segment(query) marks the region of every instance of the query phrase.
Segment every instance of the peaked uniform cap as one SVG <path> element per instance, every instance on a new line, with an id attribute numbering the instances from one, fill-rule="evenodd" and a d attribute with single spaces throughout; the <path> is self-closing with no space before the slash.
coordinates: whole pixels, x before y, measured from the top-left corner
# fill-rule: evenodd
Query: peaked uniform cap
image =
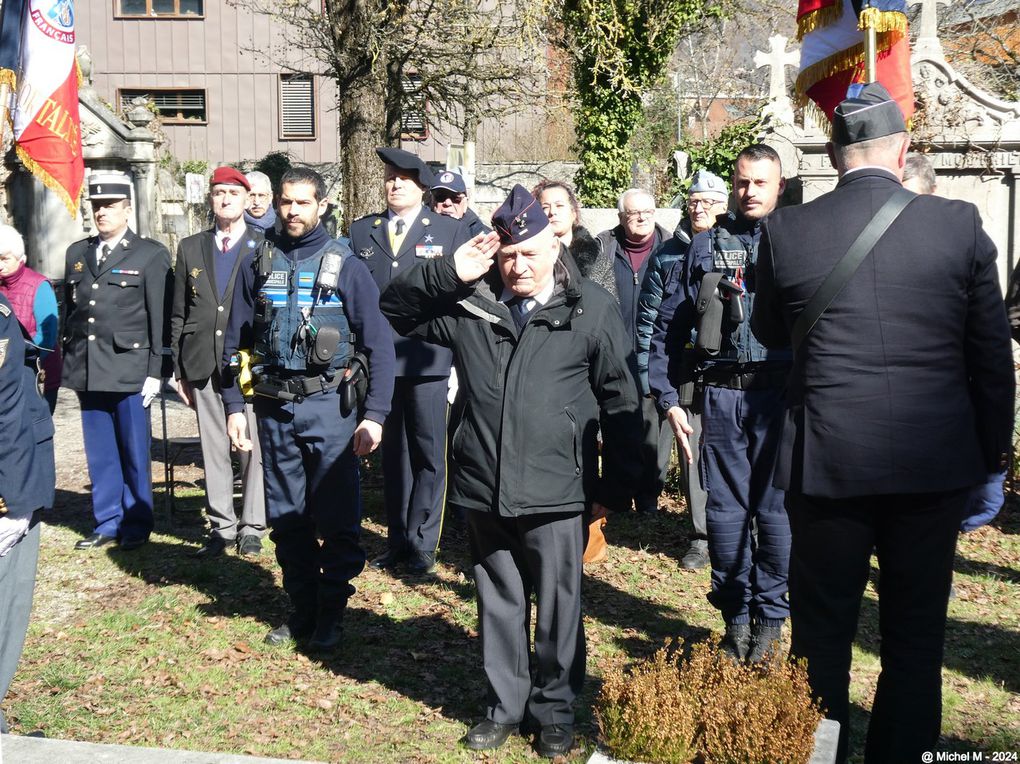
<path id="1" fill-rule="evenodd" d="M 123 172 L 107 171 L 105 172 L 95 172 L 90 174 L 88 184 L 89 199 L 93 201 L 130 199 L 132 181 L 129 176 Z"/>

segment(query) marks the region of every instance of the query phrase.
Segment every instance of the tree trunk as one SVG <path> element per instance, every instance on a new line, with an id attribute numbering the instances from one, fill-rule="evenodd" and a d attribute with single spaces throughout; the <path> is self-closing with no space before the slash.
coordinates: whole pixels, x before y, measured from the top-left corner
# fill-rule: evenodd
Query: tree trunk
<path id="1" fill-rule="evenodd" d="M 378 212 L 385 207 L 383 191 L 383 167 L 374 149 L 384 143 L 380 127 L 385 122 L 383 77 L 371 76 L 352 83 L 345 93 L 341 93 L 338 106 L 338 117 L 341 146 L 340 156 L 343 217 L 341 229 L 347 232 L 352 221 L 367 214 Z"/>

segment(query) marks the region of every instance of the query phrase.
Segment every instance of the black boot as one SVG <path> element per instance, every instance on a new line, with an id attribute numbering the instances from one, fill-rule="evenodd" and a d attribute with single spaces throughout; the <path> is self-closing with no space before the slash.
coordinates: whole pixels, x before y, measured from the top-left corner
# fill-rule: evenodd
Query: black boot
<path id="1" fill-rule="evenodd" d="M 759 663 L 778 656 L 781 650 L 782 625 L 774 626 L 768 626 L 756 622 L 752 631 L 751 640 L 751 648 L 747 655 L 747 663 Z"/>
<path id="2" fill-rule="evenodd" d="M 286 643 L 303 641 L 311 636 L 315 629 L 315 620 L 313 614 L 309 611 L 299 612 L 295 610 L 284 624 L 269 631 L 264 638 L 265 643 L 271 645 L 278 645 Z"/>
<path id="3" fill-rule="evenodd" d="M 751 642 L 751 628 L 749 624 L 727 624 L 725 633 L 719 645 L 720 653 L 736 662 L 742 662 L 747 657 Z"/>

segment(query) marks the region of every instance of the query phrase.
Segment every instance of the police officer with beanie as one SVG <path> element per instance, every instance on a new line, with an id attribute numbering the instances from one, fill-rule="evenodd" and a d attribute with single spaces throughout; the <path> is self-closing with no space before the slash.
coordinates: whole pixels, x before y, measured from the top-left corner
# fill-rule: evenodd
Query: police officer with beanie
<path id="1" fill-rule="evenodd" d="M 703 387 L 702 408 L 701 472 L 707 495 L 706 514 L 713 588 L 707 598 L 721 613 L 726 627 L 721 649 L 737 661 L 760 662 L 780 639 L 782 626 L 789 614 L 787 591 L 790 533 L 782 491 L 772 485 L 778 449 L 784 391 L 792 354 L 788 349 L 767 350 L 751 333 L 750 322 L 755 300 L 755 273 L 762 218 L 774 210 L 785 186 L 779 155 L 767 145 L 755 144 L 741 151 L 734 166 L 733 185 L 735 208 L 713 228 L 694 237 L 685 262 L 677 263 L 669 274 L 650 343 L 649 382 L 689 462 L 692 458 L 692 429 L 677 391 L 686 380 L 675 377 L 693 330 L 697 330 L 695 353 L 702 358 L 696 372 L 698 388 Z"/>
<path id="2" fill-rule="evenodd" d="M 324 180 L 310 168 L 294 167 L 282 176 L 278 208 L 283 230 L 276 243 L 246 257 L 239 270 L 224 351 L 228 365 L 243 349 L 253 352 L 254 409 L 262 451 L 268 522 L 293 612 L 285 623 L 266 634 L 267 644 L 306 640 L 309 651 L 333 651 L 341 641 L 343 613 L 354 588 L 349 582 L 363 570 L 365 556 L 360 544 L 361 499 L 358 460 L 379 446 L 392 392 L 393 352 L 390 328 L 378 309 L 378 290 L 368 270 L 346 245 L 331 238 L 320 220 L 328 205 Z M 229 437 L 236 449 L 251 450 L 241 388 L 236 382 L 222 389 Z M 351 399 L 352 387 L 368 371 L 367 391 L 362 403 Z"/>
<path id="3" fill-rule="evenodd" d="M 625 510 L 642 467 L 632 457 L 641 450 L 642 427 L 632 348 L 615 300 L 606 292 L 580 275 L 535 198 L 518 184 L 492 218 L 497 233 L 476 236 L 448 257 L 432 259 L 394 281 L 383 293 L 381 307 L 399 332 L 452 348 L 466 406 L 452 439 L 453 474 L 449 502 L 466 513 L 477 594 L 484 668 L 488 684 L 487 718 L 468 732 L 465 743 L 473 750 L 497 749 L 524 722 L 540 725 L 537 749 L 544 756 L 566 755 L 573 746 L 573 708 L 585 675 L 585 649 L 581 615 L 583 511 Z M 529 646 L 530 593 L 537 597 L 534 654 Z M 601 477 L 596 434 L 602 428 Z"/>
<path id="4" fill-rule="evenodd" d="M 169 252 L 160 242 L 137 235 L 129 228 L 131 180 L 124 172 L 93 173 L 89 179 L 89 194 L 97 235 L 71 244 L 66 253 L 64 290 L 63 355 L 63 386 L 78 392 L 85 449 L 92 489 L 95 532 L 75 545 L 78 550 L 95 549 L 119 542 L 121 551 L 135 550 L 147 542 L 154 524 L 151 477 L 149 405 L 159 392 L 162 377 L 170 375 L 169 357 L 165 364 L 163 350 L 167 344 L 172 283 Z"/>
<path id="5" fill-rule="evenodd" d="M 446 484 L 447 398 L 452 357 L 449 350 L 416 338 L 403 338 L 394 333 L 396 372 L 392 408 L 385 425 L 383 448 L 384 495 L 388 530 L 388 550 L 370 564 L 384 570 L 404 564 L 411 574 L 428 574 L 434 570 L 441 531 Z M 429 260 L 449 255 L 468 237 L 456 219 L 432 213 L 422 203 L 433 176 L 423 161 L 412 153 L 397 148 L 378 148 L 376 152 L 385 165 L 386 212 L 354 220 L 350 230 L 352 248 L 370 271 L 381 292 L 395 278 Z"/>

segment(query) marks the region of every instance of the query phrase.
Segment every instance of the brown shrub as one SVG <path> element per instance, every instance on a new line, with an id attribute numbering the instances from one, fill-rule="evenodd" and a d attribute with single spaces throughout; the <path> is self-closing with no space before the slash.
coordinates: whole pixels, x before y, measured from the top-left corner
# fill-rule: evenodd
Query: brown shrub
<path id="1" fill-rule="evenodd" d="M 760 762 L 807 762 L 813 749 L 813 734 L 822 714 L 811 700 L 804 666 L 777 660 L 755 666 L 737 665 L 719 654 L 716 644 L 697 644 L 685 659 L 668 644 L 650 659 L 628 670 L 618 669 L 607 673 L 595 709 L 606 744 L 613 756 L 656 764 Z"/>

